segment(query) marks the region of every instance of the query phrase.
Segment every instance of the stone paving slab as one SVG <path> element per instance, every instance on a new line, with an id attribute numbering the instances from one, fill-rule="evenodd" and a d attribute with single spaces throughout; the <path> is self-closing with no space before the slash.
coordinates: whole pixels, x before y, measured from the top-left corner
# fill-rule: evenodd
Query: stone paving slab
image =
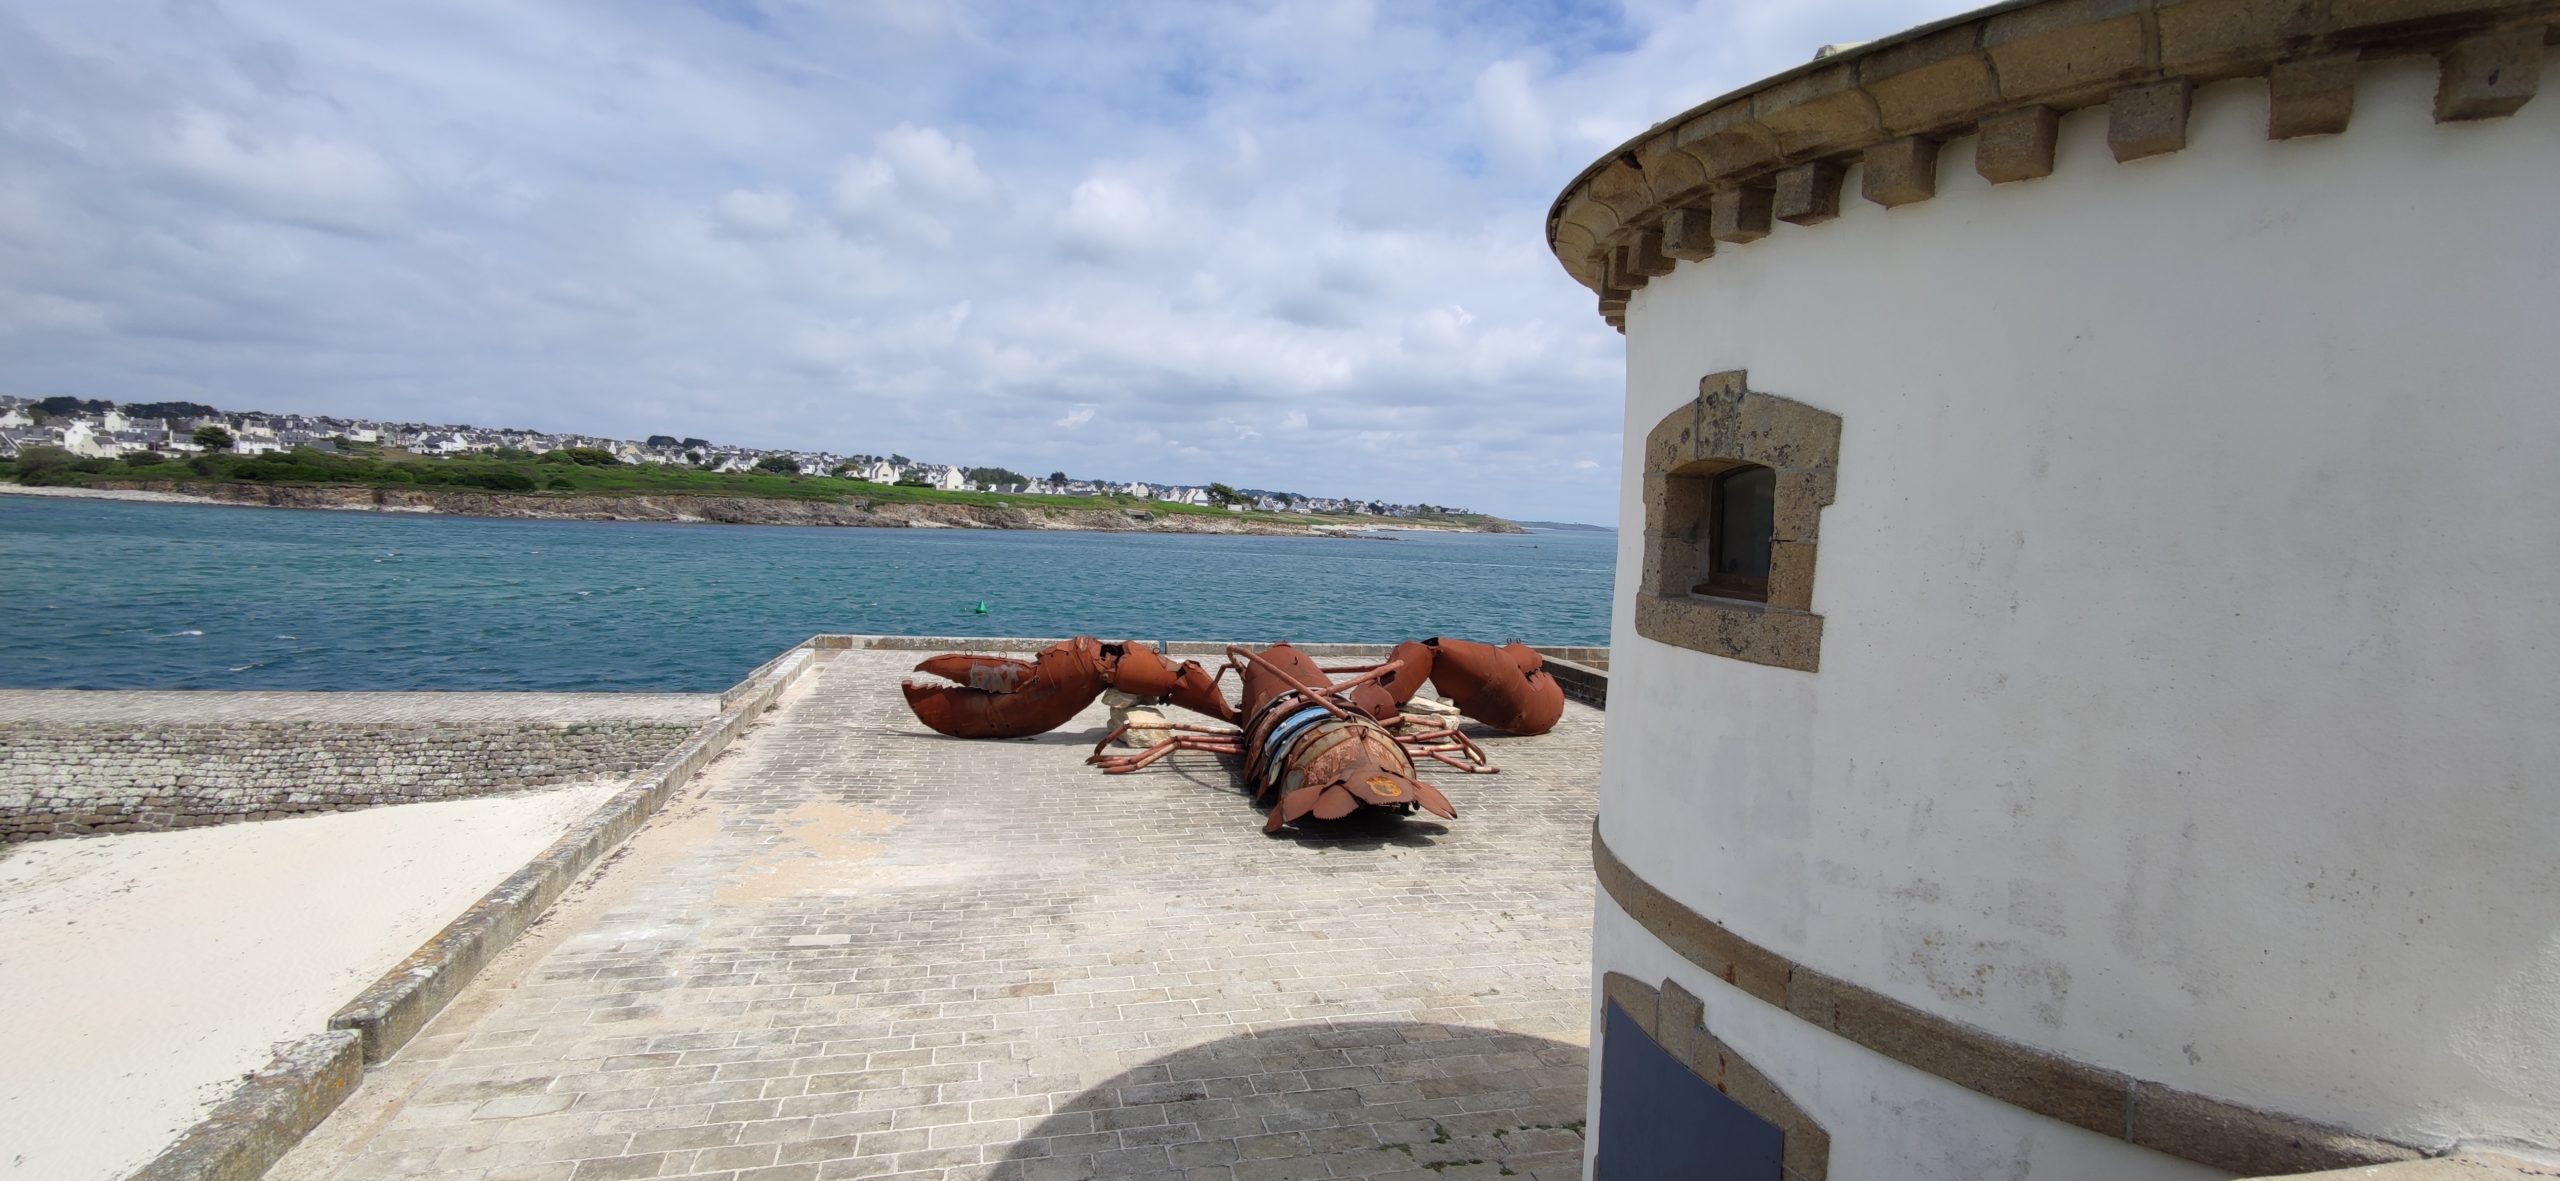
<path id="1" fill-rule="evenodd" d="M 1505 774 L 1436 777 L 1461 808 L 1459 820 L 1354 820 L 1318 833 L 1265 838 L 1228 765 L 1207 755 L 1118 778 L 1080 764 L 1105 722 L 1098 706 L 1055 734 L 1017 742 L 956 742 L 922 730 L 895 689 L 914 652 L 834 651 L 680 801 L 624 848 L 269 1175 L 276 1181 L 576 1181 L 657 1176 L 756 1181 L 1160 1178 L 1164 1179 L 1578 1177 L 1588 1021 L 1591 824 L 1603 717 L 1577 705 L 1550 736 L 1483 739 Z"/>
<path id="2" fill-rule="evenodd" d="M 0 690 L 0 722 L 189 724 L 307 722 L 361 724 L 468 722 L 543 724 L 618 722 L 691 726 L 708 721 L 720 711 L 718 694 L 622 693 L 174 691 Z"/>

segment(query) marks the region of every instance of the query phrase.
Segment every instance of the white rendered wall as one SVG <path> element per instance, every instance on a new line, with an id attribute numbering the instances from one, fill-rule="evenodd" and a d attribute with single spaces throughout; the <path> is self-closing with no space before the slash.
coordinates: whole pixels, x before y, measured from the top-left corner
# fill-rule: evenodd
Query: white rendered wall
<path id="1" fill-rule="evenodd" d="M 2424 59 L 2369 65 L 2345 136 L 2269 143 L 2263 82 L 2228 82 L 2198 92 L 2187 150 L 2120 166 L 2108 155 L 2104 108 L 2066 116 L 2055 175 L 1994 188 L 1973 173 L 1970 140 L 1946 145 L 1935 199 L 1889 211 L 1858 200 L 1854 167 L 1839 220 L 1723 251 L 1638 291 L 1629 309 L 1627 431 L 1603 832 L 1635 872 L 1749 939 L 1932 1012 L 2144 1079 L 2412 1142 L 2507 1138 L 2560 1147 L 2560 213 L 2560 97 L 2547 93 L 2506 121 L 2433 124 L 2434 68 Z M 1640 442 L 1708 373 L 1723 370 L 1843 417 L 1838 500 L 1822 516 L 1814 605 L 1826 628 L 1816 675 L 1711 657 L 1640 638 L 1631 621 L 1641 555 Z M 2037 1144 L 2085 1145 L 2046 1122 L 1896 1066 L 1691 973 L 1603 900 L 1595 965 L 1657 983 L 1667 972 L 1707 999 L 1710 1024 L 1831 1126 L 1836 1178 L 2009 1176 L 1955 1151 L 1903 1160 L 1877 1136 L 1966 1141 L 2046 1175 L 2084 1175 Z M 1853 1114 L 1861 1089 L 1936 1094 L 1897 1115 Z M 2187 1176 L 2183 1163 L 2113 1147 L 2139 1175 Z"/>

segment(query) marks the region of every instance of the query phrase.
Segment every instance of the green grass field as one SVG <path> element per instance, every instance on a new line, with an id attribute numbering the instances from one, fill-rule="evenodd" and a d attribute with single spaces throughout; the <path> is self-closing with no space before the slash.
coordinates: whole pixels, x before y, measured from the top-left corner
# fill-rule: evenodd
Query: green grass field
<path id="1" fill-rule="evenodd" d="M 1225 508 L 1182 505 L 1125 496 L 1087 497 L 1023 496 L 879 484 L 845 477 L 713 472 L 679 466 L 581 463 L 556 453 L 544 457 L 489 455 L 436 457 L 401 454 L 355 455 L 300 449 L 272 456 L 211 455 L 141 464 L 120 460 L 43 461 L 22 476 L 17 463 L 0 461 L 0 478 L 72 486 L 170 480 L 326 486 L 379 486 L 502 492 L 525 495 L 680 495 L 768 498 L 875 504 L 930 503 L 1033 509 L 1141 509 L 1161 515 L 1233 516 Z M 1429 514 L 1400 518 L 1249 511 L 1244 517 L 1311 525 L 1404 524 L 1473 529 L 1495 519 L 1478 514 Z"/>

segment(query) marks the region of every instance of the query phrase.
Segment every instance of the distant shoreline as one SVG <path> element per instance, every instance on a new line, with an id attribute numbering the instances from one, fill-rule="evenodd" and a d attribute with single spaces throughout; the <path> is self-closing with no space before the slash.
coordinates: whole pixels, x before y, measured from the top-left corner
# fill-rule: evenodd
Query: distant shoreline
<path id="1" fill-rule="evenodd" d="M 0 494 L 145 503 L 284 508 L 518 519 L 847 527 L 1106 532 L 1147 532 L 1243 536 L 1357 537 L 1382 532 L 1525 533 L 1518 525 L 1496 519 L 1474 529 L 1381 518 L 1382 523 L 1305 523 L 1256 518 L 1253 514 L 1158 513 L 1141 507 L 1119 509 L 1051 508 L 1033 503 L 1000 507 L 962 504 L 886 503 L 870 506 L 798 499 L 670 494 L 527 494 L 436 488 L 229 483 L 165 482 L 159 487 L 32 486 L 0 481 Z"/>

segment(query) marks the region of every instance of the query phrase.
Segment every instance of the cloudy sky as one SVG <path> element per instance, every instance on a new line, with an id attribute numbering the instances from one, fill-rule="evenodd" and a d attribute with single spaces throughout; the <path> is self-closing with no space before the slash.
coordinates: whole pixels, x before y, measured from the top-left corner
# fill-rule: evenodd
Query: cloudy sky
<path id="1" fill-rule="evenodd" d="M 265 0 L 20 0 L 0 6 L 0 392 L 150 400 L 832 449 L 1109 478 L 1205 482 L 1470 506 L 1520 517 L 1608 522 L 1615 511 L 1622 342 L 1543 251 L 1545 205 L 1587 160 L 1660 117 L 1806 59 L 1818 43 L 1869 39 L 1964 7 L 1930 0 L 1752 0 L 1474 3 L 975 0 L 441 0 L 434 4 Z"/>

